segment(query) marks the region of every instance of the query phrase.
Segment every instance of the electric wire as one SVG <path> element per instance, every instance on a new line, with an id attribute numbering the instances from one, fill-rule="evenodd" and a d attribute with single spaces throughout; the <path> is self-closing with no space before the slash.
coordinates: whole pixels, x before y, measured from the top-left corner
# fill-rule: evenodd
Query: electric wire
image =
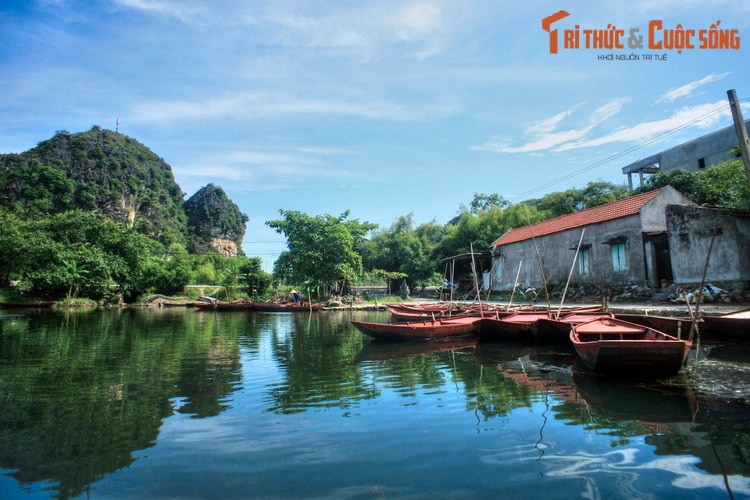
<path id="1" fill-rule="evenodd" d="M 583 168 L 577 170 L 519 194 L 509 199 L 509 201 L 514 201 L 525 197 L 591 170 L 624 156 L 644 147 L 659 141 L 667 137 L 683 130 L 716 114 L 724 111 L 730 107 L 728 103 L 717 108 L 710 112 L 693 119 L 672 129 L 619 152 L 597 161 Z M 739 99 L 740 104 L 741 103 L 750 101 L 750 98 Z"/>

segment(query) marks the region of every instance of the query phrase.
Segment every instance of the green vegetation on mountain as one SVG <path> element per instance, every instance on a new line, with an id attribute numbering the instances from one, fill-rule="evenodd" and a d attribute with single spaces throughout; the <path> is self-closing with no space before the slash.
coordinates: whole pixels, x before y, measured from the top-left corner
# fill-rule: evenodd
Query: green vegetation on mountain
<path id="1" fill-rule="evenodd" d="M 149 149 L 132 138 L 96 126 L 86 132 L 72 134 L 63 130 L 25 153 L 0 155 L 0 222 L 4 230 L 0 233 L 0 286 L 18 279 L 22 291 L 36 296 L 56 298 L 82 296 L 104 299 L 122 294 L 128 301 L 146 292 L 168 293 L 179 292 L 189 283 L 206 279 L 212 284 L 221 284 L 227 269 L 241 269 L 243 280 L 232 279 L 232 284 L 265 288 L 271 283 L 258 258 L 230 257 L 242 253 L 240 246 L 248 219 L 217 185 L 209 184 L 185 202 L 183 192 L 175 181 L 171 167 Z"/>
<path id="2" fill-rule="evenodd" d="M 239 247 L 244 236 L 246 224 L 249 218 L 241 212 L 238 206 L 232 202 L 221 188 L 212 183 L 202 188 L 185 202 L 185 210 L 188 220 L 189 242 L 189 249 L 192 253 L 201 254 L 212 251 L 211 243 L 218 239 L 222 239 L 232 241 Z"/>
<path id="3" fill-rule="evenodd" d="M 47 215 L 77 209 L 103 214 L 167 245 L 174 243 L 186 243 L 187 219 L 183 209 L 183 192 L 176 183 L 170 166 L 146 147 L 133 139 L 109 130 L 94 127 L 87 132 L 73 134 L 63 131 L 56 133 L 54 137 L 23 153 L 0 156 L 0 205 L 35 216 Z"/>

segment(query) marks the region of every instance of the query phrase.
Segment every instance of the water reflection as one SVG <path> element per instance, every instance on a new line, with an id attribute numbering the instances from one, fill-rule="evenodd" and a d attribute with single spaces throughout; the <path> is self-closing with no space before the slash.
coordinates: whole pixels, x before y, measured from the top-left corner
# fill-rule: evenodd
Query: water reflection
<path id="1" fill-rule="evenodd" d="M 676 487 L 693 495 L 750 494 L 750 412 L 746 406 L 748 358 L 739 346 L 713 345 L 705 349 L 704 359 L 673 379 L 657 383 L 615 383 L 578 370 L 573 352 L 561 348 L 471 341 L 408 343 L 376 343 L 351 328 L 350 319 L 379 319 L 378 313 L 291 314 L 287 313 L 207 312 L 166 308 L 65 315 L 41 312 L 3 316 L 0 322 L 0 465 L 29 496 L 74 497 L 95 489 L 103 495 L 135 480 L 139 485 L 118 496 L 191 496 L 206 483 L 231 474 L 233 480 L 224 482 L 227 496 L 294 496 L 294 484 L 281 480 L 315 464 L 315 474 L 308 470 L 304 486 L 323 496 L 345 494 L 425 495 L 429 492 L 524 494 L 530 487 L 553 495 L 560 490 L 589 497 L 658 496 Z M 138 460 L 175 470 L 155 490 L 139 479 Z M 210 473 L 198 462 L 215 461 Z M 249 480 L 257 493 L 247 494 Z"/>

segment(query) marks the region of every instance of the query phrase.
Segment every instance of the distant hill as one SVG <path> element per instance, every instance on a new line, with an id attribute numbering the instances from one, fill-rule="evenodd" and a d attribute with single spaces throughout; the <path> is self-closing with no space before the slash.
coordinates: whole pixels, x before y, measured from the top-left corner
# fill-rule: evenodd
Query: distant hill
<path id="1" fill-rule="evenodd" d="M 23 153 L 0 155 L 0 205 L 37 217 L 74 209 L 96 212 L 126 224 L 166 245 L 177 243 L 204 251 L 211 251 L 211 241 L 216 238 L 232 241 L 239 247 L 247 219 L 231 201 L 223 194 L 222 203 L 208 203 L 200 213 L 193 211 L 191 226 L 199 230 L 196 235 L 188 229 L 188 216 L 183 192 L 175 181 L 170 165 L 144 145 L 127 136 L 95 126 L 89 131 L 80 133 L 58 132 L 50 139 Z M 203 229 L 207 224 L 215 229 L 212 219 L 217 216 L 222 221 L 217 230 L 207 231 Z M 202 189 L 220 189 L 212 184 Z"/>
<path id="2" fill-rule="evenodd" d="M 240 211 L 239 207 L 230 200 L 222 188 L 211 183 L 202 188 L 185 202 L 185 210 L 188 218 L 189 250 L 193 253 L 205 253 L 213 251 L 224 254 L 235 255 L 242 252 L 238 247 L 244 236 L 247 221 L 248 217 Z"/>

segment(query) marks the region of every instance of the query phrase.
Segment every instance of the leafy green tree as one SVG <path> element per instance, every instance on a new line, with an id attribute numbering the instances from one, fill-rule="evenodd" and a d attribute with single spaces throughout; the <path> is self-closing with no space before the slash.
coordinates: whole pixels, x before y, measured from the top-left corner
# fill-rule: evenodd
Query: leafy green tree
<path id="1" fill-rule="evenodd" d="M 28 261 L 24 251 L 25 243 L 25 235 L 29 233 L 28 229 L 29 223 L 7 210 L 0 208 L 0 249 L 0 286 L 6 286 L 14 275 L 18 276 L 25 267 L 25 265 Z"/>
<path id="2" fill-rule="evenodd" d="M 150 247 L 149 239 L 112 221 L 88 212 L 72 211 L 28 223 L 27 235 L 21 246 L 25 263 L 17 270 L 25 290 L 55 296 L 76 295 L 79 291 L 89 297 L 97 298 L 109 295 L 111 286 L 128 295 L 136 288 L 142 272 L 142 265 Z"/>
<path id="3" fill-rule="evenodd" d="M 388 228 L 377 232 L 363 248 L 367 249 L 365 267 L 370 270 L 380 270 L 388 275 L 390 289 L 394 288 L 396 280 L 406 276 L 408 284 L 412 287 L 418 282 L 424 283 L 435 274 L 437 263 L 431 253 L 436 243 L 434 239 L 440 233 L 436 225 L 432 223 L 415 228 L 413 213 L 405 216 L 401 216 Z"/>
<path id="4" fill-rule="evenodd" d="M 194 275 L 193 270 L 193 260 L 182 245 L 173 242 L 166 252 L 159 255 L 151 255 L 145 259 L 145 269 L 140 285 L 141 292 L 147 291 L 151 293 L 158 293 L 167 295 L 182 291 L 186 285 L 192 281 Z"/>
<path id="5" fill-rule="evenodd" d="M 325 293 L 332 289 L 337 292 L 345 291 L 362 271 L 362 259 L 357 250 L 361 245 L 366 234 L 378 226 L 368 222 L 361 222 L 357 219 L 347 220 L 350 214 L 348 210 L 338 217 L 327 215 L 311 216 L 298 211 L 279 210 L 282 219 L 266 221 L 267 225 L 286 237 L 288 250 L 282 253 L 275 263 L 274 270 L 277 276 L 290 282 L 323 286 Z"/>
<path id="6" fill-rule="evenodd" d="M 674 170 L 655 174 L 646 180 L 643 187 L 639 188 L 636 192 L 646 192 L 669 185 L 675 188 L 694 202 L 701 205 L 729 208 L 750 208 L 750 186 L 741 160 L 731 160 L 701 171 L 695 172 L 683 170 Z"/>
<path id="7" fill-rule="evenodd" d="M 553 218 L 572 213 L 622 199 L 630 195 L 628 189 L 623 185 L 617 185 L 610 182 L 598 180 L 590 182 L 582 189 L 573 188 L 563 191 L 550 193 L 537 200 L 532 200 L 527 203 L 535 206 L 539 211 L 543 212 L 546 218 Z"/>
<path id="8" fill-rule="evenodd" d="M 470 213 L 476 214 L 488 210 L 493 207 L 504 208 L 510 204 L 505 198 L 497 194 L 493 194 L 475 193 L 474 197 L 470 205 Z"/>

